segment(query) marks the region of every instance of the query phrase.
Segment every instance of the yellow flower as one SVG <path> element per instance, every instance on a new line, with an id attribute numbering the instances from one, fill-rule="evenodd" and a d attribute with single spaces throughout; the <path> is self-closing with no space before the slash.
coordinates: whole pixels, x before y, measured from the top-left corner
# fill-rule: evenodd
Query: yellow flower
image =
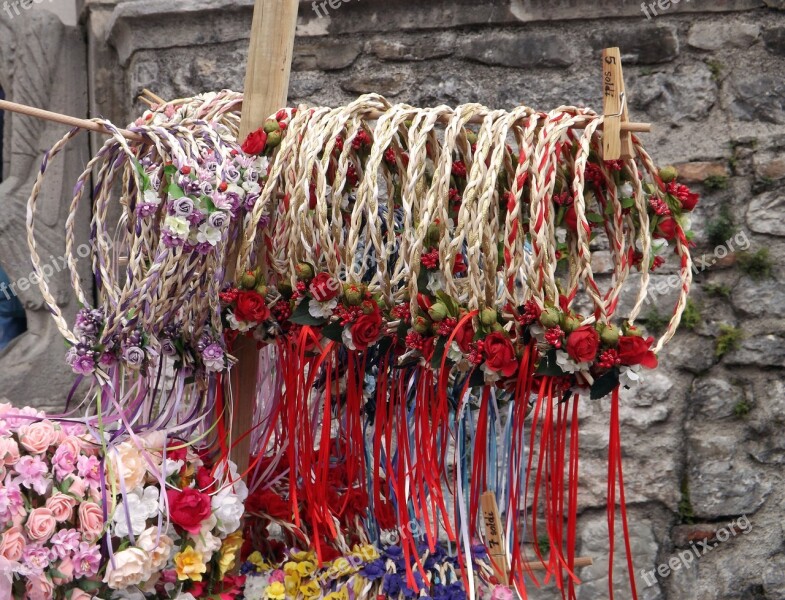
<path id="1" fill-rule="evenodd" d="M 225 574 L 233 568 L 235 564 L 237 554 L 243 543 L 243 536 L 242 531 L 237 531 L 226 537 L 220 550 L 220 557 L 218 563 L 219 579 L 223 579 Z"/>
<path id="2" fill-rule="evenodd" d="M 248 558 L 248 562 L 252 563 L 256 568 L 257 572 L 261 572 L 271 570 L 271 566 L 265 562 L 260 552 L 255 550 Z"/>
<path id="3" fill-rule="evenodd" d="M 340 557 L 332 563 L 329 572 L 331 577 L 344 577 L 355 573 L 357 569 L 346 557 Z"/>
<path id="4" fill-rule="evenodd" d="M 274 582 L 267 587 L 266 593 L 268 600 L 284 600 L 286 595 L 286 590 L 283 584 L 279 582 Z"/>
<path id="5" fill-rule="evenodd" d="M 201 553 L 197 551 L 192 547 L 189 546 L 174 556 L 175 569 L 179 580 L 190 580 L 198 582 L 202 581 L 202 574 L 206 572 L 206 566 Z"/>
<path id="6" fill-rule="evenodd" d="M 299 574 L 299 572 L 297 567 L 297 563 L 289 561 L 289 562 L 284 563 L 283 567 L 283 571 L 288 575 L 292 575 Z"/>
<path id="7" fill-rule="evenodd" d="M 322 589 L 318 582 L 314 581 L 309 582 L 300 586 L 300 591 L 306 599 L 311 598 L 317 598 L 321 595 Z"/>
<path id="8" fill-rule="evenodd" d="M 315 553 L 312 551 L 300 551 L 296 552 L 292 552 L 291 556 L 293 560 L 300 562 L 301 561 L 313 561 L 315 557 Z"/>
<path id="9" fill-rule="evenodd" d="M 366 562 L 370 562 L 379 558 L 380 555 L 377 549 L 372 545 L 367 544 L 362 546 L 356 544 L 351 555 L 361 559 Z"/>
<path id="10" fill-rule="evenodd" d="M 300 587 L 301 579 L 299 574 L 295 571 L 291 573 L 286 574 L 285 579 L 285 588 L 287 595 L 296 597 Z"/>
<path id="11" fill-rule="evenodd" d="M 316 570 L 316 565 L 312 562 L 307 560 L 302 562 L 297 563 L 296 566 L 297 571 L 302 577 L 306 577 L 312 574 Z"/>
<path id="12" fill-rule="evenodd" d="M 326 596 L 324 600 L 348 600 L 348 591 L 346 587 L 344 587 L 339 590 L 331 593 Z"/>

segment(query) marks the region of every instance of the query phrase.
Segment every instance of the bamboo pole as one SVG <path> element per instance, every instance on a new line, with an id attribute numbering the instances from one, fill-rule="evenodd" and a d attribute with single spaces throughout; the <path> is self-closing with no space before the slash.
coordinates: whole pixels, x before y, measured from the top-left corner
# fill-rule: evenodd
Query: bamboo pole
<path id="1" fill-rule="evenodd" d="M 256 0 L 254 9 L 251 36 L 247 63 L 244 95 L 238 139 L 242 142 L 248 134 L 263 125 L 265 119 L 286 105 L 294 43 L 298 4 L 298 0 Z M 232 460 L 237 464 L 239 473 L 245 473 L 249 462 L 251 435 L 244 435 L 253 425 L 253 415 L 256 402 L 256 388 L 258 375 L 259 355 L 255 340 L 240 336 L 235 351 L 238 363 L 231 372 L 234 393 L 233 404 L 232 439 L 234 446 L 231 452 Z M 227 278 L 234 279 L 234 273 L 227 273 Z"/>

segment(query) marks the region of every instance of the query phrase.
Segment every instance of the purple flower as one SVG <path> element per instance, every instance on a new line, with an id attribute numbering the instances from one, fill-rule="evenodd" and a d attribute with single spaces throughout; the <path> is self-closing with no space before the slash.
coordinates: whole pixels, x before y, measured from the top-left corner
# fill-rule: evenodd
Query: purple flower
<path id="1" fill-rule="evenodd" d="M 162 341 L 161 347 L 161 351 L 164 355 L 171 356 L 176 356 L 178 352 L 172 340 L 167 338 Z"/>
<path id="2" fill-rule="evenodd" d="M 217 229 L 221 229 L 227 224 L 229 220 L 229 215 L 225 212 L 221 211 L 217 211 L 210 214 L 208 218 L 208 222 L 210 226 Z"/>
<path id="3" fill-rule="evenodd" d="M 64 559 L 71 556 L 78 550 L 81 539 L 81 533 L 75 529 L 63 529 L 56 532 L 49 541 L 51 548 L 52 560 L 60 559 Z"/>
<path id="4" fill-rule="evenodd" d="M 123 352 L 123 358 L 128 366 L 133 367 L 139 367 L 143 364 L 145 357 L 145 352 L 139 346 L 127 346 Z"/>
<path id="5" fill-rule="evenodd" d="M 96 456 L 92 456 L 80 455 L 77 461 L 77 472 L 80 477 L 83 478 L 88 485 L 93 488 L 98 489 L 101 484 L 100 472 L 101 468 L 101 464 L 99 460 Z"/>
<path id="6" fill-rule="evenodd" d="M 91 577 L 98 573 L 101 563 L 101 556 L 99 547 L 95 545 L 91 545 L 85 542 L 80 542 L 78 550 L 73 554 L 74 573 L 75 577 Z"/>
<path id="7" fill-rule="evenodd" d="M 247 181 L 258 182 L 260 175 L 260 171 L 254 167 L 250 167 L 246 169 L 244 175 L 244 179 Z"/>
<path id="8" fill-rule="evenodd" d="M 182 197 L 175 200 L 174 201 L 171 206 L 171 209 L 174 214 L 178 216 L 186 217 L 191 214 L 194 210 L 194 203 L 192 199 L 188 197 Z"/>
<path id="9" fill-rule="evenodd" d="M 23 552 L 22 559 L 22 564 L 30 569 L 34 573 L 39 575 L 43 573 L 45 569 L 49 566 L 50 560 L 50 554 L 49 550 L 45 548 L 43 544 L 35 543 L 26 546 Z"/>
<path id="10" fill-rule="evenodd" d="M 4 484 L 0 488 L 0 524 L 6 523 L 10 522 L 23 506 L 24 502 L 18 482 L 12 479 L 10 472 L 6 477 Z"/>
<path id="11" fill-rule="evenodd" d="M 155 214 L 158 208 L 158 205 L 149 203 L 142 203 L 137 206 L 136 211 L 137 215 L 141 218 L 146 218 L 151 216 Z"/>
<path id="12" fill-rule="evenodd" d="M 60 481 L 64 480 L 67 476 L 72 474 L 75 469 L 78 456 L 74 453 L 72 448 L 67 445 L 60 445 L 53 455 L 52 462 L 55 474 Z"/>
<path id="13" fill-rule="evenodd" d="M 370 581 L 375 581 L 381 578 L 385 573 L 384 561 L 381 559 L 377 559 L 361 567 L 359 574 Z"/>
<path id="14" fill-rule="evenodd" d="M 190 224 L 195 228 L 196 228 L 201 224 L 204 219 L 205 214 L 201 210 L 195 209 L 191 214 L 186 217 Z"/>
<path id="15" fill-rule="evenodd" d="M 164 245 L 168 248 L 172 248 L 181 246 L 184 244 L 184 240 L 178 237 L 173 235 L 169 230 L 165 229 L 162 232 L 162 238 Z"/>
<path id="16" fill-rule="evenodd" d="M 249 193 L 246 197 L 244 204 L 246 210 L 250 212 L 254 207 L 259 198 L 258 194 Z"/>
<path id="17" fill-rule="evenodd" d="M 210 181 L 203 181 L 201 184 L 201 193 L 209 197 L 214 193 L 215 189 L 213 183 Z"/>
<path id="18" fill-rule="evenodd" d="M 67 362 L 75 373 L 83 375 L 88 375 L 94 372 L 95 368 L 95 362 L 92 354 L 79 354 L 77 348 L 71 348 L 66 357 Z"/>
<path id="19" fill-rule="evenodd" d="M 400 592 L 402 587 L 402 581 L 401 576 L 396 573 L 386 573 L 383 577 L 382 592 L 389 597 L 397 596 Z"/>
<path id="20" fill-rule="evenodd" d="M 224 368 L 224 352 L 221 346 L 215 342 L 207 346 L 202 353 L 203 362 L 208 371 L 222 371 Z"/>
<path id="21" fill-rule="evenodd" d="M 239 180 L 240 176 L 240 171 L 234 166 L 232 165 L 227 167 L 224 171 L 224 175 L 225 179 L 233 183 L 235 183 Z"/>

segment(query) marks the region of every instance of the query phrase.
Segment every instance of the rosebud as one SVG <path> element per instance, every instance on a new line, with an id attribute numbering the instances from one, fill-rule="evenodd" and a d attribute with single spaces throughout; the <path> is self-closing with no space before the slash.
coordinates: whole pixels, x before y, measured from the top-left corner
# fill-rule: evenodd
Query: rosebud
<path id="1" fill-rule="evenodd" d="M 313 268 L 310 264 L 306 263 L 299 263 L 295 269 L 297 277 L 302 280 L 311 280 L 314 276 L 314 272 Z"/>
<path id="2" fill-rule="evenodd" d="M 480 313 L 480 322 L 486 326 L 490 326 L 497 322 L 498 318 L 498 314 L 496 310 L 491 308 L 485 308 Z"/>
<path id="3" fill-rule="evenodd" d="M 607 345 L 614 346 L 617 344 L 620 336 L 620 333 L 618 328 L 611 324 L 605 324 L 600 331 L 600 337 L 603 343 Z"/>
<path id="4" fill-rule="evenodd" d="M 659 169 L 659 175 L 664 183 L 669 183 L 677 179 L 679 174 L 676 168 L 672 166 L 667 166 Z"/>
<path id="5" fill-rule="evenodd" d="M 582 319 L 578 316 L 573 314 L 566 314 L 563 318 L 561 324 L 562 328 L 566 333 L 570 333 L 577 329 L 581 326 Z"/>
<path id="6" fill-rule="evenodd" d="M 475 144 L 477 141 L 477 134 L 473 131 L 470 130 L 466 132 L 467 140 L 470 144 Z"/>
<path id="7" fill-rule="evenodd" d="M 264 131 L 269 134 L 280 130 L 280 126 L 277 120 L 273 119 L 267 119 L 264 124 Z M 269 141 L 269 136 L 268 139 Z"/>
<path id="8" fill-rule="evenodd" d="M 562 317 L 561 311 L 557 308 L 552 306 L 543 310 L 540 316 L 540 322 L 546 329 L 550 329 L 559 325 Z"/>
<path id="9" fill-rule="evenodd" d="M 344 298 L 347 304 L 354 306 L 360 305 L 364 297 L 364 291 L 363 286 L 359 286 L 355 284 L 346 284 L 344 287 Z"/>
<path id="10" fill-rule="evenodd" d="M 428 313 L 432 320 L 436 322 L 439 322 L 445 319 L 448 315 L 448 310 L 446 305 L 440 302 L 436 302 L 428 309 Z"/>
<path id="11" fill-rule="evenodd" d="M 427 312 L 433 304 L 429 297 L 422 293 L 417 293 L 417 303 L 419 307 L 422 311 Z"/>
<path id="12" fill-rule="evenodd" d="M 268 134 L 267 142 L 267 146 L 271 148 L 277 147 L 281 142 L 282 136 L 280 131 L 274 131 Z"/>
<path id="13" fill-rule="evenodd" d="M 434 244 L 439 242 L 441 235 L 441 233 L 438 225 L 434 223 L 429 225 L 427 230 L 426 239 L 428 243 Z"/>
<path id="14" fill-rule="evenodd" d="M 366 300 L 362 302 L 361 307 L 364 314 L 370 314 L 374 313 L 377 309 L 377 304 L 370 300 Z"/>
<path id="15" fill-rule="evenodd" d="M 256 277 L 253 272 L 247 271 L 243 273 L 240 279 L 240 283 L 242 288 L 247 289 L 253 289 L 256 285 Z"/>
<path id="16" fill-rule="evenodd" d="M 255 291 L 263 297 L 266 297 L 269 291 L 268 286 L 262 283 L 261 283 L 256 286 Z"/>
<path id="17" fill-rule="evenodd" d="M 418 333 L 423 334 L 429 331 L 430 327 L 430 323 L 425 317 L 421 316 L 415 316 L 412 321 L 412 326 L 414 330 Z"/>
<path id="18" fill-rule="evenodd" d="M 641 330 L 629 324 L 629 322 L 625 321 L 622 326 L 623 333 L 627 336 L 631 336 L 642 337 L 643 334 Z"/>

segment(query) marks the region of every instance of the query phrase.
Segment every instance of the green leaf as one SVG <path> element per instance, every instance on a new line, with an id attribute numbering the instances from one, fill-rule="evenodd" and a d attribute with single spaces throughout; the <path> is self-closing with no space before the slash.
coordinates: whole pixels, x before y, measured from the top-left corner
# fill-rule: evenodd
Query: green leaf
<path id="1" fill-rule="evenodd" d="M 453 298 L 443 291 L 439 290 L 436 294 L 437 298 L 447 307 L 450 315 L 453 316 L 457 316 L 459 313 L 459 307 L 457 303 Z"/>
<path id="2" fill-rule="evenodd" d="M 309 312 L 309 307 L 310 299 L 305 298 L 297 307 L 290 319 L 291 322 L 301 325 L 314 326 L 320 326 L 326 324 L 326 319 L 313 317 Z"/>
<path id="3" fill-rule="evenodd" d="M 613 368 L 596 379 L 591 387 L 590 395 L 591 399 L 598 399 L 603 397 L 609 393 L 619 385 L 619 368 Z"/>
<path id="4" fill-rule="evenodd" d="M 552 376 L 560 376 L 565 374 L 556 361 L 556 349 L 551 349 L 541 359 L 537 369 L 537 374 Z"/>
<path id="5" fill-rule="evenodd" d="M 622 198 L 621 203 L 622 208 L 627 209 L 634 207 L 635 203 L 635 199 L 631 197 L 629 198 Z"/>
<path id="6" fill-rule="evenodd" d="M 170 183 L 170 184 L 167 188 L 167 192 L 172 198 L 177 199 L 184 197 L 185 195 L 182 189 L 178 185 L 174 183 Z"/>
<path id="7" fill-rule="evenodd" d="M 336 342 L 343 343 L 342 335 L 344 328 L 339 321 L 335 321 L 329 323 L 322 328 L 321 332 L 323 336 L 327 338 Z"/>
<path id="8" fill-rule="evenodd" d="M 587 220 L 592 223 L 600 224 L 604 223 L 605 220 L 603 216 L 597 213 L 591 212 L 590 212 L 586 214 L 586 216 Z"/>
<path id="9" fill-rule="evenodd" d="M 143 192 L 151 187 L 150 180 L 140 162 L 133 158 L 133 164 L 139 175 L 142 181 Z"/>

